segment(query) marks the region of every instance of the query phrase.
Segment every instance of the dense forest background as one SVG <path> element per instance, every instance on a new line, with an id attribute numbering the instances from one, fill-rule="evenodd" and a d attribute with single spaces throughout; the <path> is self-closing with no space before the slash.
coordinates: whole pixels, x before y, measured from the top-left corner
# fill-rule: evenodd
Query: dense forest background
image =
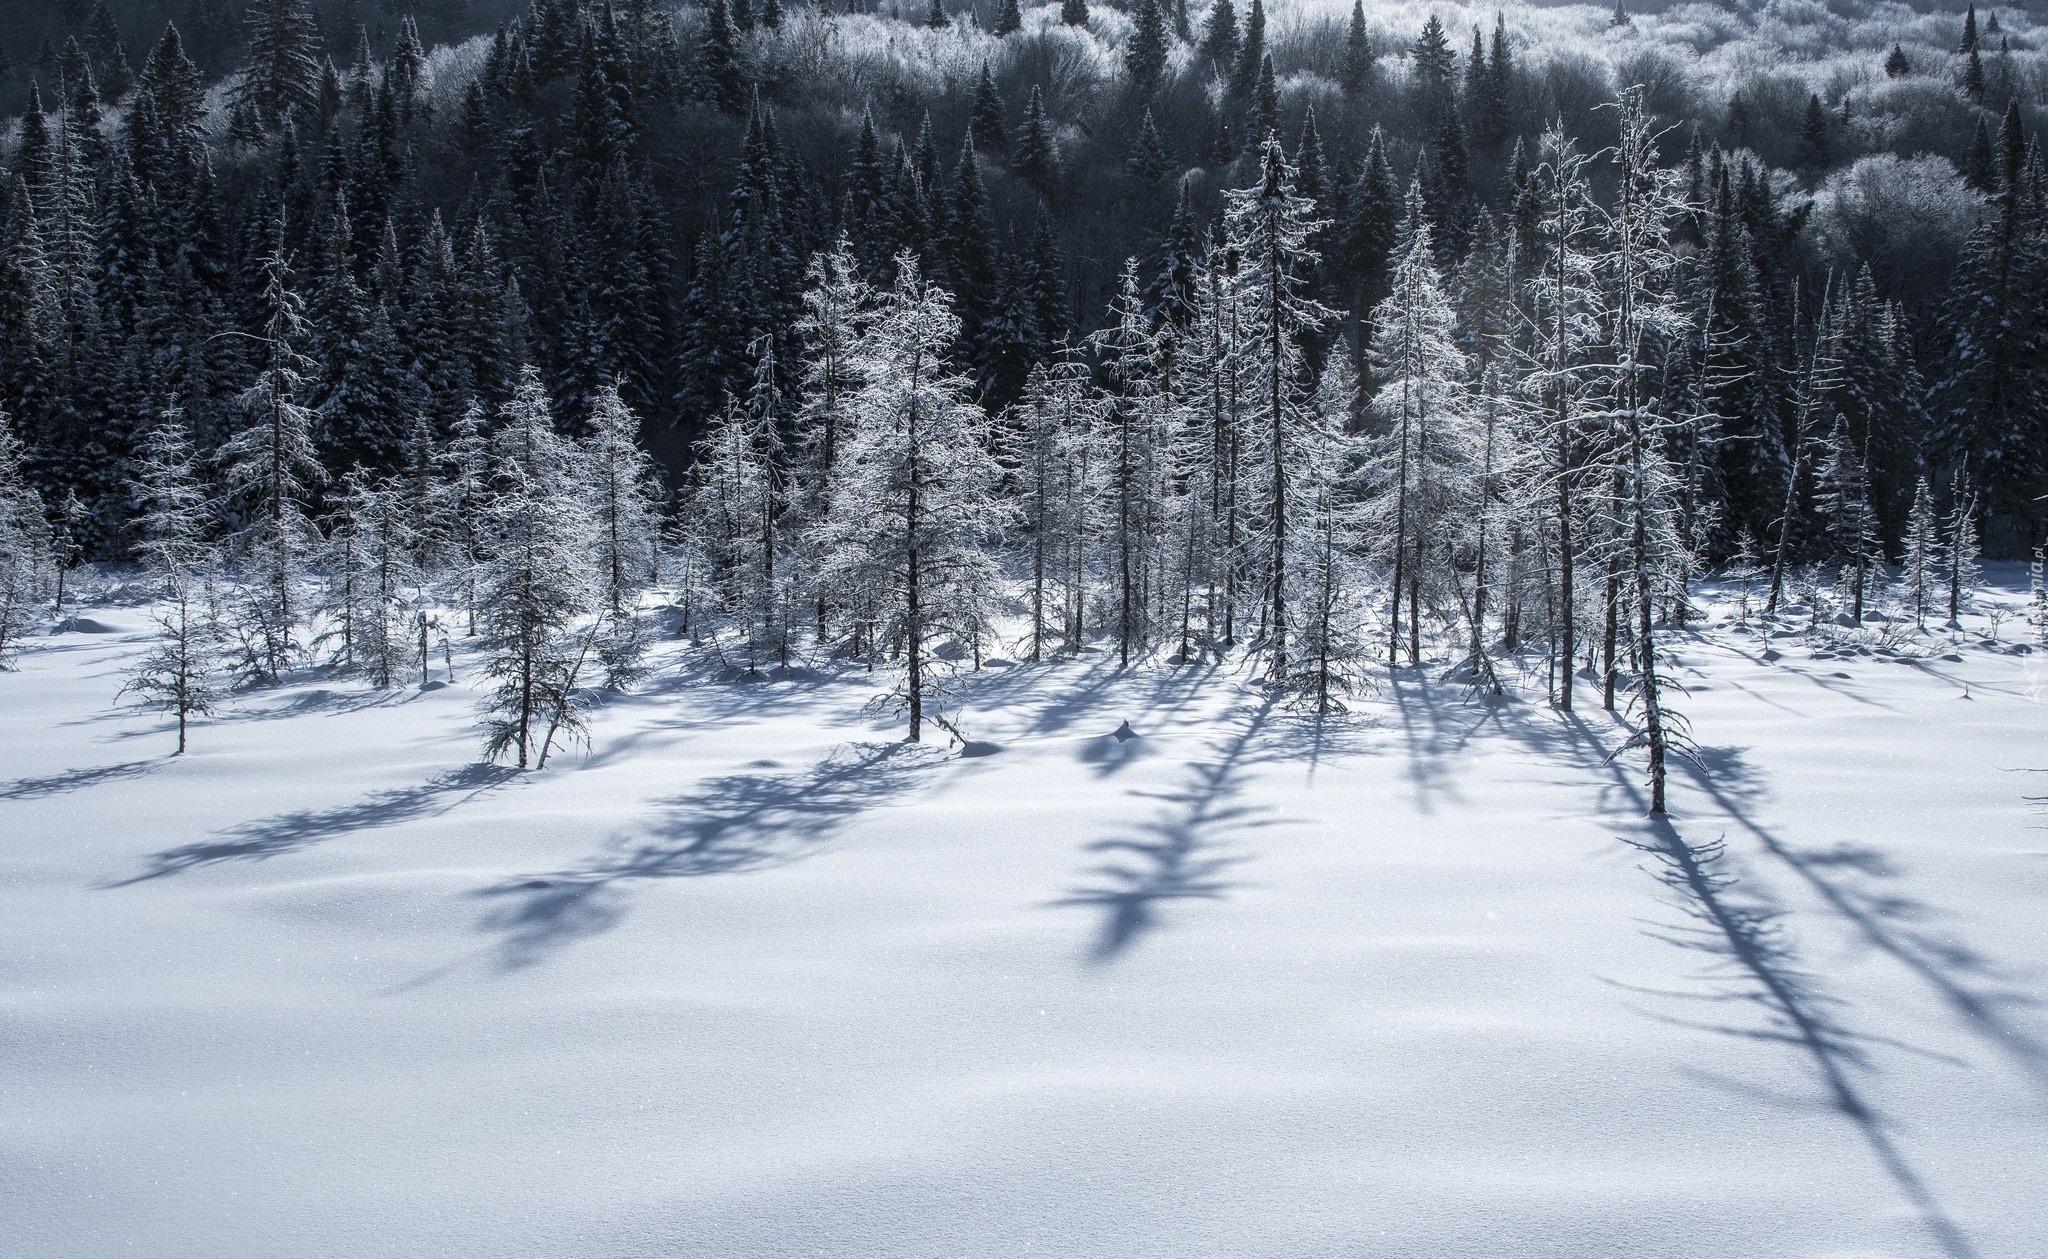
<path id="1" fill-rule="evenodd" d="M 1800 475 L 1797 448 L 1821 393 L 1866 462 L 1879 533 L 1896 555 L 1920 480 L 1974 503 L 1989 551 L 2015 556 L 2041 541 L 2048 481 L 2048 228 L 2033 141 L 2048 92 L 2048 60 L 2023 9 L 1922 12 L 1904 5 L 1800 1 L 1614 8 L 1213 1 L 924 2 L 477 0 L 61 0 L 10 14 L 0 49 L 0 392 L 45 503 L 80 502 L 79 536 L 100 556 L 122 556 L 131 540 L 133 458 L 151 419 L 175 403 L 206 452 L 244 423 L 242 398 L 264 363 L 273 254 L 304 303 L 305 398 L 329 469 L 400 470 L 419 432 L 445 441 L 473 400 L 499 407 L 534 363 L 562 425 L 576 435 L 613 381 L 663 464 L 678 475 L 726 398 L 758 389 L 764 363 L 796 376 L 807 267 L 842 234 L 872 281 L 887 284 L 906 249 L 956 300 L 956 364 L 992 413 L 1017 400 L 1032 369 L 1107 322 L 1125 260 L 1136 257 L 1151 320 L 1185 321 L 1225 192 L 1260 178 L 1259 140 L 1277 133 L 1316 219 L 1311 296 L 1345 313 L 1303 345 L 1309 373 L 1342 355 L 1371 383 L 1365 322 L 1386 291 L 1411 181 L 1421 197 L 1468 347 L 1511 335 L 1514 277 L 1540 245 L 1530 174 L 1538 135 L 1554 121 L 1589 153 L 1615 143 L 1617 93 L 1637 84 L 1689 207 L 1678 234 L 1695 324 L 1710 331 L 1694 383 L 1720 415 L 1725 509 L 1704 549 L 1726 556 L 1743 528 L 1766 537 Z"/>

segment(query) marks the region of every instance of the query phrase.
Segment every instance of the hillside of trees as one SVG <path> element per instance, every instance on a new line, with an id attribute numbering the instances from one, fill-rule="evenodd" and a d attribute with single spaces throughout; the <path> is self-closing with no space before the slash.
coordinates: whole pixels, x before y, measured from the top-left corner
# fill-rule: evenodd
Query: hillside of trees
<path id="1" fill-rule="evenodd" d="M 757 0 L 682 6 L 542 0 L 483 35 L 459 36 L 484 8 L 378 17 L 380 40 L 355 7 L 263 0 L 244 16 L 236 69 L 210 77 L 171 22 L 131 47 L 109 5 L 61 6 L 7 134 L 0 190 L 0 408 L 5 408 L 10 599 L 79 560 L 147 558 L 174 594 L 234 573 L 241 667 L 272 678 L 306 647 L 308 573 L 342 589 L 342 654 L 412 651 L 387 618 L 357 637 L 358 563 L 373 539 L 386 613 L 411 589 L 425 657 L 428 585 L 509 645 L 522 762 L 547 643 L 631 675 L 639 591 L 672 550 L 704 615 L 751 667 L 825 649 L 900 662 L 915 731 L 928 649 L 980 656 L 1004 607 L 1027 616 L 1033 656 L 1108 634 L 1122 655 L 1258 649 L 1274 682 L 1331 705 L 1371 658 L 1419 660 L 1426 638 L 1457 643 L 1482 686 L 1494 651 L 1544 643 L 1565 706 L 1581 654 L 1656 714 L 1655 633 L 1686 618 L 1687 582 L 1716 565 L 1861 622 L 1901 566 L 1912 616 L 1954 615 L 1978 546 L 2013 557 L 2041 542 L 2048 481 L 2048 172 L 2034 139 L 2048 65 L 2021 13 L 1754 9 L 1433 11 L 1106 4 L 868 12 Z M 555 722 L 578 674 L 555 660 Z"/>

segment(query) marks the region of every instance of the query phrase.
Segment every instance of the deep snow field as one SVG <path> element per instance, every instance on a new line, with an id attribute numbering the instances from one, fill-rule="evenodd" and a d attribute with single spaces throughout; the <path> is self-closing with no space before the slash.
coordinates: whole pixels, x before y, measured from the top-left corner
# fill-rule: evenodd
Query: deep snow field
<path id="1" fill-rule="evenodd" d="M 1867 631 L 1862 651 L 1715 624 L 1669 644 L 1705 769 L 1675 771 L 1671 831 L 1647 823 L 1639 753 L 1605 760 L 1627 731 L 1585 683 L 1576 719 L 1550 711 L 1538 676 L 1488 703 L 1431 670 L 1398 669 L 1344 718 L 1316 723 L 1267 701 L 1230 667 L 1114 669 L 1113 657 L 984 669 L 958 715 L 973 747 L 905 747 L 859 671 L 743 684 L 688 678 L 673 664 L 594 714 L 591 744 L 527 775 L 483 766 L 468 686 L 380 693 L 327 674 L 241 695 L 175 759 L 166 721 L 112 702 L 145 631 L 144 608 L 95 604 L 0 675 L 0 1256 L 170 1259 L 938 1256 L 1767 1259 L 2048 1254 L 2048 959 L 2047 774 L 2048 662 L 2017 619 L 1888 651 Z M 1991 598 L 2018 607 L 2025 572 L 2005 566 Z"/>

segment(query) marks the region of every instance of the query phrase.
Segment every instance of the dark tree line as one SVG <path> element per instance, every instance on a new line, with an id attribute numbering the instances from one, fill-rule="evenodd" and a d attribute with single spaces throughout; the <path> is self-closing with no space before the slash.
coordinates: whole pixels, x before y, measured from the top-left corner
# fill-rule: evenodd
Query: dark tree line
<path id="1" fill-rule="evenodd" d="M 304 301 L 296 387 L 331 494 L 352 469 L 394 474 L 420 439 L 447 442 L 473 401 L 493 412 L 533 363 L 566 430 L 580 436 L 595 399 L 614 384 L 673 473 L 730 398 L 746 398 L 766 371 L 795 378 L 809 261 L 844 236 L 866 281 L 886 289 L 906 255 L 951 296 L 960 327 L 950 363 L 992 415 L 1111 317 L 1125 258 L 1134 257 L 1148 332 L 1186 332 L 1199 310 L 1226 191 L 1259 180 L 1265 137 L 1279 136 L 1311 229 L 1301 296 L 1336 313 L 1299 333 L 1300 371 L 1310 385 L 1340 359 L 1373 391 L 1373 312 L 1390 294 L 1412 187 L 1471 355 L 1506 354 L 1545 249 L 1536 134 L 1551 118 L 1591 147 L 1612 141 L 1612 111 L 1575 103 L 1569 58 L 1527 43 L 1501 19 L 1463 39 L 1433 17 L 1413 36 L 1372 27 L 1364 13 L 1274 36 L 1263 3 L 1138 0 L 1112 21 L 1081 3 L 1050 9 L 725 0 L 673 8 L 646 0 L 538 0 L 527 8 L 266 0 L 232 14 L 214 0 L 165 7 L 107 1 L 56 5 L 15 32 L 11 88 L 24 106 L 0 154 L 0 394 L 43 502 L 82 504 L 81 545 L 108 557 L 134 542 L 133 469 L 149 418 L 178 405 L 200 452 L 220 451 L 247 421 L 246 392 L 275 365 L 267 291 L 280 281 Z M 1693 340 L 1668 357 L 1663 390 L 1705 415 L 1686 465 L 1705 552 L 1731 555 L 1744 534 L 1801 557 L 1827 549 L 1828 442 L 1853 448 L 1879 549 L 1899 552 L 1920 478 L 1975 505 L 1987 546 L 2011 555 L 2040 540 L 2048 478 L 2041 273 L 2048 265 L 2048 200 L 2017 60 L 2036 55 L 1970 14 L 1956 49 L 1895 48 L 1870 68 L 1973 124 L 1948 142 L 1976 228 L 1956 242 L 1956 263 L 1906 274 L 1820 245 L 1809 190 L 1871 154 L 1853 99 L 1792 98 L 1778 80 L 1748 86 L 1697 111 L 1704 89 L 1671 82 L 1643 49 L 1606 86 L 1640 74 L 1664 161 L 1681 172 L 1685 212 L 1675 231 Z M 794 450 L 800 421 L 792 406 L 773 418 Z M 122 33 L 171 18 L 145 46 Z"/>

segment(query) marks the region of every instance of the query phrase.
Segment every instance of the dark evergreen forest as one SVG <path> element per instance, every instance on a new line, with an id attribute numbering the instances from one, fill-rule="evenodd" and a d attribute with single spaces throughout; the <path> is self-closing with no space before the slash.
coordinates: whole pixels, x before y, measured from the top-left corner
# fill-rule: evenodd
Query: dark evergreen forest
<path id="1" fill-rule="evenodd" d="M 580 437 L 608 384 L 634 412 L 681 505 L 694 450 L 723 407 L 809 370 L 801 323 L 817 256 L 843 237 L 866 282 L 885 289 L 908 259 L 951 296 L 960 331 L 947 352 L 981 409 L 1009 415 L 1038 367 L 1077 361 L 1113 396 L 1116 375 L 1096 331 L 1114 326 L 1128 258 L 1150 336 L 1196 327 L 1205 275 L 1239 265 L 1220 222 L 1226 193 L 1273 177 L 1270 136 L 1306 226 L 1298 296 L 1333 313 L 1301 322 L 1289 387 L 1307 397 L 1338 361 L 1361 382 L 1348 403 L 1357 432 L 1379 423 L 1368 401 L 1389 376 L 1371 329 L 1415 224 L 1426 220 L 1473 388 L 1544 361 L 1540 277 L 1558 248 L 1538 141 L 1547 127 L 1591 155 L 1616 144 L 1621 93 L 1639 87 L 1659 165 L 1675 173 L 1674 293 L 1691 333 L 1660 352 L 1658 396 L 1696 418 L 1687 526 L 1712 560 L 1773 538 L 1809 559 L 1839 548 L 1828 475 L 1849 457 L 1883 557 L 1901 555 L 1923 479 L 1938 511 L 1972 513 L 1990 552 L 2016 557 L 2041 541 L 2048 481 L 2048 175 L 2036 143 L 2048 68 L 2020 11 L 1921 14 L 1902 6 L 1682 6 L 1667 12 L 1336 6 L 1162 0 L 897 4 L 795 0 L 536 0 L 528 9 L 480 0 L 65 1 L 13 14 L 0 42 L 0 337 L 0 396 L 43 504 L 74 503 L 71 531 L 91 555 L 119 560 L 134 543 L 136 453 L 155 416 L 177 406 L 201 453 L 220 450 L 249 422 L 249 391 L 275 355 L 278 291 L 296 303 L 294 399 L 308 407 L 329 495 L 352 469 L 389 475 L 451 440 L 474 401 L 495 414 L 533 364 L 564 433 Z M 794 386 L 770 397 L 780 450 L 810 443 Z M 1612 201 L 1617 179 L 1603 163 L 1587 171 L 1594 199 Z"/>

